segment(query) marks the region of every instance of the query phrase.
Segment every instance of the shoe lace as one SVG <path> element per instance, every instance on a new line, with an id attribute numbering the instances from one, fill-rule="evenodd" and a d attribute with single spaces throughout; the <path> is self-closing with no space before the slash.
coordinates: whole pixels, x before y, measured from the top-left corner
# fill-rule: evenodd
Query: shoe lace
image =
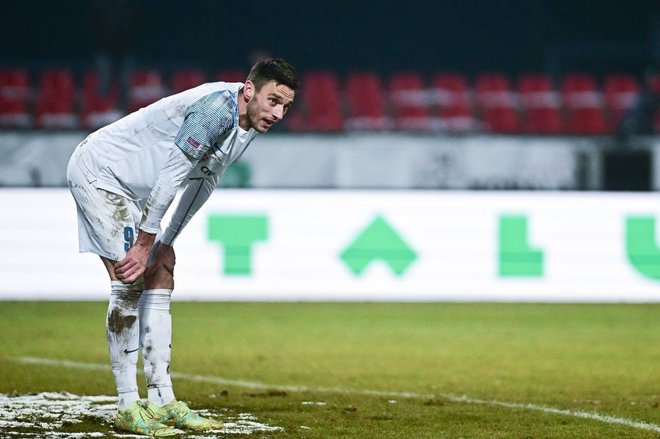
<path id="1" fill-rule="evenodd" d="M 175 405 L 172 409 L 172 410 L 176 415 L 178 417 L 182 419 L 185 419 L 193 414 L 191 410 L 188 408 L 186 404 L 180 401 L 178 401 Z"/>
<path id="2" fill-rule="evenodd" d="M 141 402 L 140 405 L 141 408 L 140 413 L 141 418 L 145 421 L 149 421 L 155 419 L 156 415 L 149 405 L 149 404 Z M 145 414 L 146 416 L 149 419 L 145 419 Z"/>

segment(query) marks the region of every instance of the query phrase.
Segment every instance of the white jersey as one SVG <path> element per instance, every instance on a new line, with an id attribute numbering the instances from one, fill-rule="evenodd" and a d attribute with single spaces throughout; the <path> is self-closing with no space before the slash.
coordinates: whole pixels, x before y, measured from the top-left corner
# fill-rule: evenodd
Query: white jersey
<path id="1" fill-rule="evenodd" d="M 204 186 L 204 190 L 197 189 L 183 196 L 180 205 L 174 215 L 178 222 L 163 241 L 169 244 L 215 188 L 218 178 L 230 164 L 239 158 L 256 135 L 255 129 L 245 131 L 238 126 L 238 104 L 237 95 L 244 84 L 216 82 L 204 84 L 192 89 L 164 98 L 93 133 L 81 143 L 77 163 L 89 182 L 93 183 L 97 188 L 126 197 L 142 207 L 143 215 L 139 229 L 155 234 L 159 229 L 160 222 L 182 183 Z"/>

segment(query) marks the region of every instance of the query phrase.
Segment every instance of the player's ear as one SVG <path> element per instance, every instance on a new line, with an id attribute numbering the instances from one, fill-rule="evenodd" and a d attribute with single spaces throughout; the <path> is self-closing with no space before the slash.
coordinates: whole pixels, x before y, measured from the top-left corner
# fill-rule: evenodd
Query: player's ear
<path id="1" fill-rule="evenodd" d="M 255 88 L 253 83 L 251 80 L 247 80 L 244 84 L 243 93 L 244 96 L 247 102 L 248 101 L 252 98 L 253 94 L 254 96 Z"/>

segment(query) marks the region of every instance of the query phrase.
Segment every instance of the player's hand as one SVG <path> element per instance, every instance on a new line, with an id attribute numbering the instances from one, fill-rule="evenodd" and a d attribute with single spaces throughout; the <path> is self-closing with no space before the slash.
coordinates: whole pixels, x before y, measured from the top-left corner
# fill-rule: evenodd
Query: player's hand
<path id="1" fill-rule="evenodd" d="M 141 232 L 139 233 L 137 242 L 129 249 L 125 257 L 114 265 L 114 269 L 116 278 L 125 284 L 132 283 L 139 279 L 145 272 L 149 254 L 154 240 L 154 235 Z"/>

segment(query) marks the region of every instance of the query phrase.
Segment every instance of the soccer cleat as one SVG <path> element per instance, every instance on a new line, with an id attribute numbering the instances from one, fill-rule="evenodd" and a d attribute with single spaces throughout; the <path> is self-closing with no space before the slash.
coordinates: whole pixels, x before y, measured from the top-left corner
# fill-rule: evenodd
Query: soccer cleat
<path id="1" fill-rule="evenodd" d="M 179 432 L 175 429 L 158 421 L 159 417 L 158 415 L 149 404 L 141 401 L 137 401 L 122 409 L 118 410 L 114 420 L 114 425 L 115 429 L 154 437 L 167 437 L 177 435 Z"/>
<path id="2" fill-rule="evenodd" d="M 185 403 L 181 401 L 174 400 L 159 409 L 161 416 L 159 420 L 162 424 L 173 425 L 178 428 L 199 431 L 213 430 L 223 428 L 224 424 L 219 421 L 202 417 L 193 412 Z"/>

